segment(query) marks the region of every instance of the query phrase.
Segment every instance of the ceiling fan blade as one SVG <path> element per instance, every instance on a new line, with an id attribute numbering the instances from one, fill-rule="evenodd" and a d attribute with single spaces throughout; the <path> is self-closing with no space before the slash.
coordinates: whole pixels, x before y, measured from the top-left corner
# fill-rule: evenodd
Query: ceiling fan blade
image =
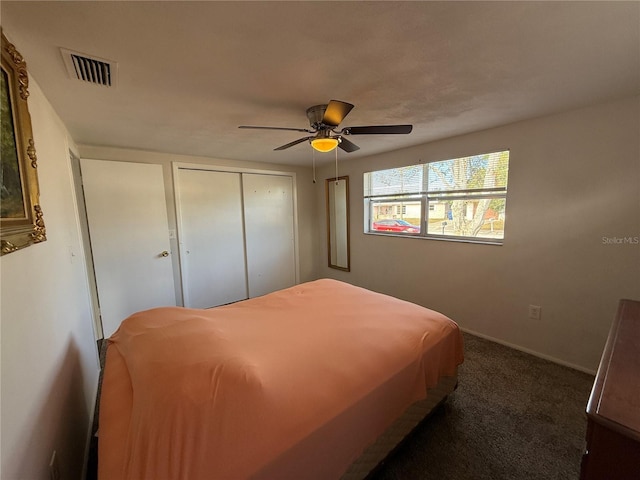
<path id="1" fill-rule="evenodd" d="M 243 125 L 238 127 L 238 128 L 245 129 L 255 129 L 276 130 L 296 131 L 303 132 L 312 133 L 314 132 L 308 129 L 295 128 L 281 127 L 259 126 L 247 126 Z"/>
<path id="2" fill-rule="evenodd" d="M 360 149 L 359 148 L 357 145 L 343 137 L 341 137 L 341 141 L 338 145 L 338 147 L 345 151 L 349 153 Z"/>
<path id="3" fill-rule="evenodd" d="M 322 121 L 323 124 L 334 127 L 338 126 L 348 114 L 354 107 L 352 104 L 337 100 L 331 100 L 327 106 Z"/>
<path id="4" fill-rule="evenodd" d="M 409 134 L 412 130 L 412 125 L 382 125 L 378 126 L 365 126 L 347 127 L 343 129 L 341 133 L 348 135 L 378 134 Z"/>
<path id="5" fill-rule="evenodd" d="M 281 146 L 274 149 L 275 151 L 282 150 L 286 149 L 293 146 L 308 140 L 311 138 L 315 138 L 310 136 L 311 137 L 304 137 L 289 143 Z"/>

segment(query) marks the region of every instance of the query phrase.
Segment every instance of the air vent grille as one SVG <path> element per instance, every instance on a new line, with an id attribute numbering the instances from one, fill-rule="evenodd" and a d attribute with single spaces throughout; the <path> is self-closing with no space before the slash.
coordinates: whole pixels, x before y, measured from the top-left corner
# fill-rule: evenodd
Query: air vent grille
<path id="1" fill-rule="evenodd" d="M 64 49 L 61 49 L 66 68 L 71 78 L 90 83 L 110 87 L 115 84 L 115 76 L 117 69 L 117 64 L 111 61 L 89 56 Z"/>

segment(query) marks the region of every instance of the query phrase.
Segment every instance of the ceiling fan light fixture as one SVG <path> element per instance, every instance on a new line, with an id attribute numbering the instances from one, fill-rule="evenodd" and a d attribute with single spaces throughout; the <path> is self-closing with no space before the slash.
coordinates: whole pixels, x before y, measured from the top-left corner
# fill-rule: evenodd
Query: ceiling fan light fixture
<path id="1" fill-rule="evenodd" d="M 332 100 L 327 104 L 315 105 L 306 110 L 310 128 L 295 128 L 271 126 L 254 126 L 242 125 L 238 128 L 273 130 L 286 130 L 299 131 L 311 134 L 275 148 L 275 151 L 285 150 L 308 140 L 314 150 L 324 153 L 333 151 L 338 147 L 347 153 L 356 152 L 360 148 L 345 137 L 349 135 L 409 134 L 413 125 L 383 125 L 348 127 L 336 130 L 339 125 L 354 107 L 352 104 L 337 100 Z"/>
<path id="2" fill-rule="evenodd" d="M 317 151 L 324 153 L 329 152 L 333 150 L 337 147 L 339 143 L 339 139 L 334 137 L 328 138 L 330 137 L 323 137 L 319 138 L 315 138 L 310 141 L 313 148 Z"/>

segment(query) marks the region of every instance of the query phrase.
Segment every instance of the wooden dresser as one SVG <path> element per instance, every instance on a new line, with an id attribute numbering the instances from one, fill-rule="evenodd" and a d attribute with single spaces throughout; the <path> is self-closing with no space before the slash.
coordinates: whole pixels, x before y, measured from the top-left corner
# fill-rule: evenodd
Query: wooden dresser
<path id="1" fill-rule="evenodd" d="M 587 407 L 587 448 L 582 461 L 581 480 L 605 480 L 640 479 L 640 301 L 621 300 L 618 311 L 607 341 Z"/>

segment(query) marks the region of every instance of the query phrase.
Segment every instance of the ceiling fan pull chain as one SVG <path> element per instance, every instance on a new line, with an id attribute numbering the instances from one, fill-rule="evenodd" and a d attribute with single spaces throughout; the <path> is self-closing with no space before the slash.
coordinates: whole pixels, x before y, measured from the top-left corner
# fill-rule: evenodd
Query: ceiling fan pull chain
<path id="1" fill-rule="evenodd" d="M 336 168 L 335 177 L 335 184 L 338 185 L 338 150 L 336 147 L 335 152 L 335 170 Z"/>
<path id="2" fill-rule="evenodd" d="M 316 177 L 315 162 L 315 151 L 312 147 L 312 159 L 313 177 L 313 182 L 315 185 L 316 181 Z"/>

